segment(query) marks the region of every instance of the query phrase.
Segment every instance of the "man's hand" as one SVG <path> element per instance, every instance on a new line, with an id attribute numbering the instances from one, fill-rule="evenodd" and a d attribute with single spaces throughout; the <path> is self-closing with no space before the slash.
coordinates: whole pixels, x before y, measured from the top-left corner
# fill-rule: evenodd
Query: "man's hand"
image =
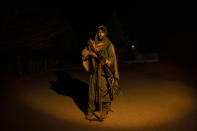
<path id="1" fill-rule="evenodd" d="M 89 51 L 89 55 L 93 57 L 94 58 L 98 58 L 98 56 L 96 55 L 97 54 L 91 51 Z"/>
<path id="2" fill-rule="evenodd" d="M 119 84 L 117 79 L 114 80 L 114 85 L 115 87 L 119 87 Z"/>
<path id="3" fill-rule="evenodd" d="M 88 42 L 88 44 L 93 51 L 97 51 L 95 41 L 94 41 L 91 39 L 89 39 Z"/>
<path id="4" fill-rule="evenodd" d="M 106 59 L 106 63 L 109 68 L 111 65 L 111 61 L 107 60 Z"/>

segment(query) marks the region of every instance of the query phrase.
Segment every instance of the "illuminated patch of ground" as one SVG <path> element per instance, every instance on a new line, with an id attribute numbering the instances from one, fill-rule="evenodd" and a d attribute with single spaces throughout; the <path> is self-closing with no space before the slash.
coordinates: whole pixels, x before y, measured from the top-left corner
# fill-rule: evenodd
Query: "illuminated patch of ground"
<path id="1" fill-rule="evenodd" d="M 156 127 L 163 126 L 167 124 L 171 124 L 187 116 L 196 109 L 196 100 L 192 88 L 188 87 L 182 83 L 177 81 L 172 81 L 160 79 L 145 75 L 135 75 L 135 77 L 122 79 L 120 85 L 122 89 L 121 93 L 113 103 L 112 106 L 112 110 L 115 112 L 110 112 L 108 118 L 103 122 L 90 122 L 84 119 L 84 114 L 79 109 L 71 98 L 67 96 L 58 95 L 54 91 L 49 88 L 50 86 L 48 79 L 46 80 L 36 80 L 32 83 L 29 83 L 28 88 L 24 88 L 20 93 L 20 99 L 24 104 L 42 112 L 50 115 L 62 120 L 70 121 L 74 123 L 79 124 L 83 126 L 94 126 L 97 128 L 124 129 L 139 129 Z"/>

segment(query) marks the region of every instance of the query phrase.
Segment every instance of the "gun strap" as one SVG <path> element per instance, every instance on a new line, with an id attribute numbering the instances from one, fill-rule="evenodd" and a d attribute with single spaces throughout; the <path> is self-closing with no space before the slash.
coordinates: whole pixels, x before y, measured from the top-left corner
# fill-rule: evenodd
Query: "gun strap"
<path id="1" fill-rule="evenodd" d="M 101 84 L 101 78 L 102 66 L 100 62 L 98 65 L 98 71 L 97 76 L 98 74 L 97 79 L 98 79 L 97 82 L 98 91 L 99 101 L 99 110 L 101 114 L 102 112 L 102 99 L 103 95 L 102 97 Z"/>

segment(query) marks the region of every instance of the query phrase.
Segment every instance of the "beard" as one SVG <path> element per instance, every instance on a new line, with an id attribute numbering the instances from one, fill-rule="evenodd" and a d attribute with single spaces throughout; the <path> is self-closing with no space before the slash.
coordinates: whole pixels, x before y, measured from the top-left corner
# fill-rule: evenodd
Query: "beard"
<path id="1" fill-rule="evenodd" d="M 99 38 L 98 36 L 99 40 L 103 40 L 104 36 L 99 36 Z"/>

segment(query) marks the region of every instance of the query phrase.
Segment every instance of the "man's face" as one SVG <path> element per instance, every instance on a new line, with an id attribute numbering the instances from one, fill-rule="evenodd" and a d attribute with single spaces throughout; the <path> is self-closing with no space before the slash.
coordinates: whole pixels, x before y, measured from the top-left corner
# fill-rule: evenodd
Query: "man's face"
<path id="1" fill-rule="evenodd" d="M 103 30 L 98 30 L 98 38 L 101 40 L 104 38 L 105 32 L 101 31 Z"/>

